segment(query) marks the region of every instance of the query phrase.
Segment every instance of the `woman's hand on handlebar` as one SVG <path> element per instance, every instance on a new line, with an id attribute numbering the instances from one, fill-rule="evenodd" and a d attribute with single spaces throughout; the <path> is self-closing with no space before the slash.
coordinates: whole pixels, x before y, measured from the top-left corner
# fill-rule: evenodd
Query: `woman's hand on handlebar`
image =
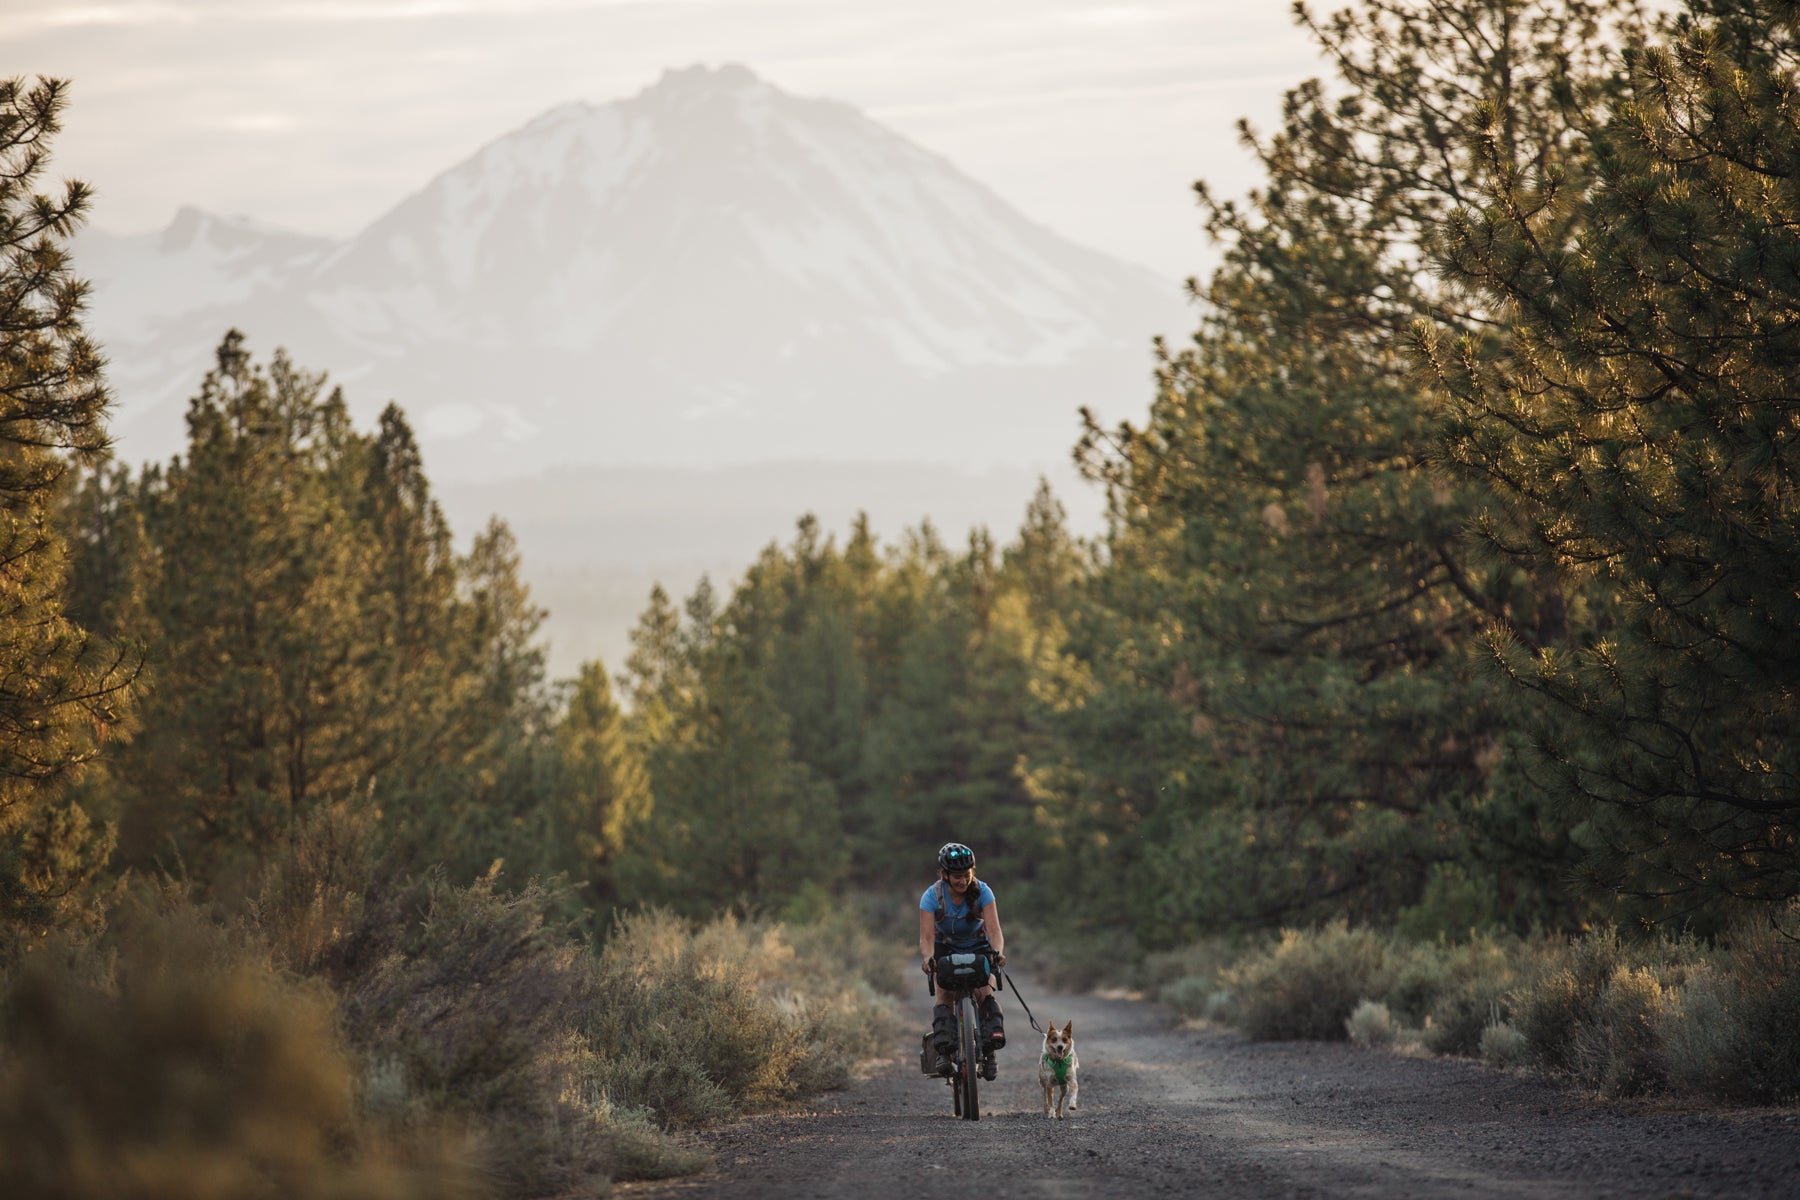
<path id="1" fill-rule="evenodd" d="M 934 960 L 930 957 L 926 957 L 922 959 L 921 970 L 928 975 L 934 974 Z"/>
<path id="2" fill-rule="evenodd" d="M 1007 956 L 1002 952 L 996 951 L 994 956 L 995 960 L 995 964 L 997 968 L 1004 968 L 1007 962 Z"/>

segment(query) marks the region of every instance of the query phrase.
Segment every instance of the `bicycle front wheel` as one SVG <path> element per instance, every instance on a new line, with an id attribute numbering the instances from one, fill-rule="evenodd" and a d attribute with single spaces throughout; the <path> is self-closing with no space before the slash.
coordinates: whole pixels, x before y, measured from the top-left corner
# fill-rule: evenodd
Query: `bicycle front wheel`
<path id="1" fill-rule="evenodd" d="M 957 1084 L 961 1092 L 961 1117 L 967 1120 L 979 1120 L 978 1088 L 979 1084 L 979 1023 L 972 1000 L 965 996 L 960 999 L 957 1007 L 960 1038 L 961 1060 Z"/>

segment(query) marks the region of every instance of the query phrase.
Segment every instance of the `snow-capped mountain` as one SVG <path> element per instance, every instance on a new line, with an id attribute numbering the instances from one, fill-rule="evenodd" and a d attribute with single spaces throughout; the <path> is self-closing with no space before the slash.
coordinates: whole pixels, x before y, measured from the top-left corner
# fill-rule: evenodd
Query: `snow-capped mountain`
<path id="1" fill-rule="evenodd" d="M 1149 272 L 1078 247 L 1030 221 L 949 163 L 840 103 L 789 96 L 739 66 L 679 69 L 627 101 L 558 107 L 453 166 L 346 243 L 294 236 L 184 210 L 167 231 L 129 239 L 85 231 L 75 244 L 75 269 L 93 282 L 89 324 L 112 360 L 116 436 L 127 459 L 161 458 L 181 448 L 183 410 L 227 327 L 242 328 L 259 358 L 284 345 L 303 368 L 327 371 L 362 415 L 397 399 L 420 432 L 433 478 L 489 478 L 575 463 L 727 463 L 815 457 L 1023 463 L 1064 457 L 1081 403 L 1116 412 L 1147 401 L 1150 339 L 1179 321 L 1180 296 Z"/>

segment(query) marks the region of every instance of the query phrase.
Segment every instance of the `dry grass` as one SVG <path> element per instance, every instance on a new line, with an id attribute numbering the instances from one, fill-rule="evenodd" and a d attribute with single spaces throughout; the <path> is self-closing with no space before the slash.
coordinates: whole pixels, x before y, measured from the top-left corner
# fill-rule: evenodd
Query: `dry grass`
<path id="1" fill-rule="evenodd" d="M 115 953 L 89 946 L 36 953 L 12 978 L 5 997 L 0 1066 L 0 1194 L 58 1200 L 103 1196 L 120 1200 L 235 1200 L 239 1197 L 359 1197 L 376 1200 L 474 1195 L 478 1182 L 464 1159 L 464 1140 L 451 1128 L 414 1129 L 408 1138 L 358 1119 L 354 1059 L 337 1035 L 334 1003 L 328 990 L 281 975 L 259 954 L 185 905 L 133 914 Z"/>

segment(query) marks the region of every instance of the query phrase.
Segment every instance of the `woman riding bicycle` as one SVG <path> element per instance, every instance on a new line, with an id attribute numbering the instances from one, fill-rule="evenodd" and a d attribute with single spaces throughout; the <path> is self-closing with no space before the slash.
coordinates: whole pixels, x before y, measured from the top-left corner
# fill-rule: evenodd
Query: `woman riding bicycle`
<path id="1" fill-rule="evenodd" d="M 992 890 L 974 877 L 975 854 L 968 846 L 954 842 L 945 844 L 937 853 L 938 881 L 927 887 L 920 900 L 919 945 L 924 972 L 931 973 L 936 956 L 953 953 L 980 953 L 989 955 L 995 968 L 1005 966 L 1004 937 Z M 933 1018 L 933 1044 L 938 1074 L 951 1073 L 950 1054 L 956 1040 L 956 1021 L 951 1008 L 951 999 L 940 987 Z M 975 991 L 981 1020 L 983 1056 L 1005 1046 L 1003 1017 L 988 985 Z"/>

